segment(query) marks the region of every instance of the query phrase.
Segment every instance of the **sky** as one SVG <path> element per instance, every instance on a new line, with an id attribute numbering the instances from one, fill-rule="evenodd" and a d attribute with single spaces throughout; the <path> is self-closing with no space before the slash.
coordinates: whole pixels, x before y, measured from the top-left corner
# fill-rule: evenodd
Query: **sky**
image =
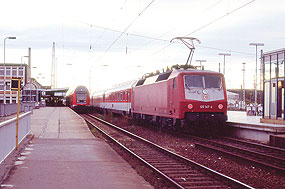
<path id="1" fill-rule="evenodd" d="M 47 1 L 35 0 L 7 0 L 1 1 L 0 22 L 0 51 L 4 52 L 4 37 L 16 36 L 16 40 L 6 39 L 6 63 L 27 63 L 28 48 L 31 48 L 32 76 L 38 80 L 42 85 L 51 85 L 52 46 L 53 42 L 56 44 L 55 53 L 57 68 L 57 88 L 86 85 L 92 92 L 106 89 L 114 85 L 139 78 L 146 73 L 162 69 L 175 64 L 185 64 L 190 50 L 179 41 L 170 42 L 172 38 L 185 36 L 198 38 L 202 43 L 194 42 L 195 50 L 191 64 L 200 65 L 196 60 L 207 60 L 203 64 L 206 70 L 219 71 L 219 62 L 223 71 L 223 57 L 218 53 L 230 53 L 231 56 L 226 57 L 225 76 L 228 89 L 241 88 L 243 78 L 242 63 L 246 63 L 245 88 L 250 89 L 254 87 L 254 81 L 256 61 L 255 47 L 248 44 L 253 43 L 264 43 L 264 47 L 258 47 L 258 58 L 261 49 L 265 52 L 284 48 L 285 40 L 284 10 L 285 2 L 281 0 L 191 0 L 97 0 L 51 0 Z M 3 60 L 5 53 L 0 53 L 0 64 Z"/>

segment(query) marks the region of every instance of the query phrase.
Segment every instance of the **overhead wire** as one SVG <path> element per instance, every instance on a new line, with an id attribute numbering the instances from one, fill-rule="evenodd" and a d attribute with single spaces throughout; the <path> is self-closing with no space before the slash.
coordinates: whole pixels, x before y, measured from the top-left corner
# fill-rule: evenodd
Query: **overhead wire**
<path id="1" fill-rule="evenodd" d="M 204 25 L 189 33 L 184 36 L 188 36 L 194 33 L 195 33 L 200 30 L 206 27 L 207 27 L 212 24 L 218 21 L 231 14 L 241 9 L 250 4 L 254 2 L 256 0 L 251 0 L 251 1 L 231 11 L 226 13 L 227 14 L 225 14 L 221 16 L 216 19 L 215 19 Z"/>
<path id="2" fill-rule="evenodd" d="M 256 0 L 251 0 L 251 1 L 246 3 L 239 7 L 231 11 L 226 13 L 226 14 L 212 21 L 211 21 L 208 23 L 189 33 L 186 35 L 184 36 L 186 37 L 192 34 L 198 32 L 196 31 L 200 31 L 200 30 L 205 28 L 214 23 L 231 14 L 250 4 L 254 2 Z M 152 56 L 154 54 L 156 54 L 172 45 L 172 43 L 171 43 L 167 45 L 153 53 L 152 52 Z M 221 1 L 217 2 L 217 3 L 221 3 L 219 2 Z M 226 51 L 228 51 L 227 49 Z"/>
<path id="3" fill-rule="evenodd" d="M 214 7 L 223 1 L 224 0 L 220 0 L 215 3 L 211 5 L 205 9 L 204 8 L 203 12 L 208 10 Z"/>
<path id="4" fill-rule="evenodd" d="M 104 54 L 106 54 L 112 47 L 121 37 L 125 32 L 126 34 L 126 32 L 136 21 L 151 5 L 155 0 L 153 0 L 136 16 L 136 17 L 121 33 L 111 44 L 105 51 Z"/>
<path id="5" fill-rule="evenodd" d="M 111 44 L 104 52 L 104 54 L 109 51 L 112 47 L 123 35 L 123 34 L 127 34 L 129 36 L 139 37 L 147 39 L 159 41 L 164 42 L 170 43 L 162 48 L 153 53 L 152 54 L 152 55 L 157 53 L 167 48 L 171 45 L 173 44 L 168 40 L 160 38 L 147 36 L 143 35 L 136 34 L 132 33 L 128 33 L 126 32 L 135 22 L 139 17 L 155 0 L 153 0 L 145 7 L 129 25 L 122 31 L 110 28 L 84 22 L 80 21 L 76 21 L 81 23 L 92 27 L 95 28 L 103 29 L 104 30 L 103 34 L 105 31 L 105 30 L 115 32 L 120 34 Z M 246 3 L 239 7 L 231 11 L 212 21 L 187 34 L 186 36 L 188 36 L 208 26 L 237 11 L 250 4 L 254 2 L 256 0 L 250 0 L 252 1 Z M 233 50 L 223 49 L 213 47 L 201 46 L 201 45 L 198 47 L 211 49 L 218 50 L 229 51 L 239 53 L 241 54 L 254 55 L 249 53 L 236 51 Z M 222 2 L 224 0 L 220 0 L 218 1 L 206 9 L 206 10 L 211 8 Z M 125 0 L 124 5 L 126 2 Z M 178 42 L 173 42 L 176 43 Z"/>
<path id="6" fill-rule="evenodd" d="M 126 32 L 125 34 L 129 36 L 131 36 L 143 38 L 152 40 L 157 41 L 165 42 L 170 43 L 163 48 L 151 54 L 155 54 L 160 51 L 166 48 L 171 45 L 173 44 L 169 42 L 171 41 L 170 40 L 159 38 L 161 37 L 153 37 L 142 35 L 131 33 Z M 105 27 L 96 25 L 95 24 L 91 24 L 84 22 L 80 22 L 80 23 L 95 27 L 101 29 L 114 32 L 121 33 L 123 32 L 121 31 L 110 28 Z M 247 52 L 241 52 L 233 50 L 224 49 L 212 47 L 197 45 L 202 48 L 206 48 L 216 50 L 229 51 L 238 53 L 243 54 L 254 55 L 256 54 L 245 53 Z M 179 43 L 177 42 L 172 42 L 175 43 Z M 82 46 L 77 46 L 80 47 L 84 47 Z M 135 49 L 138 50 L 142 50 L 140 49 Z M 162 36 L 165 34 L 161 35 Z M 118 48 L 121 49 L 123 48 Z M 168 33 L 167 31 L 166 33 Z M 73 47 L 75 47 L 74 45 Z"/>

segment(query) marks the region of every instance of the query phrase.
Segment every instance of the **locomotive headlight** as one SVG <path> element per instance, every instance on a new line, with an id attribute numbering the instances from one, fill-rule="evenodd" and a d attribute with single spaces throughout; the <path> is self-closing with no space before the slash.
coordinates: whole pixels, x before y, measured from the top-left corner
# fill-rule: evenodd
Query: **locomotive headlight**
<path id="1" fill-rule="evenodd" d="M 219 104 L 218 107 L 220 110 L 224 107 L 223 106 L 222 104 Z"/>
<path id="2" fill-rule="evenodd" d="M 192 104 L 188 104 L 188 108 L 191 109 L 193 108 L 193 105 Z"/>

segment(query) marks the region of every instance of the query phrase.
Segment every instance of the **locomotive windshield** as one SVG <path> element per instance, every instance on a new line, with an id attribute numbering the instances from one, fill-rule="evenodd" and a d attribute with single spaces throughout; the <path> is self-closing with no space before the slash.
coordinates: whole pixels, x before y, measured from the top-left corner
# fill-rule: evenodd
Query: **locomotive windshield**
<path id="1" fill-rule="evenodd" d="M 204 75 L 206 76 L 198 75 L 186 75 L 185 78 L 185 88 L 189 89 L 192 88 L 216 88 L 221 89 L 222 87 L 222 81 L 221 76 L 215 75 Z"/>
<path id="2" fill-rule="evenodd" d="M 186 88 L 203 88 L 203 81 L 202 76 L 198 75 L 189 75 L 185 76 L 185 84 Z"/>
<path id="3" fill-rule="evenodd" d="M 86 103 L 87 101 L 88 92 L 86 88 L 80 87 L 79 86 L 76 90 L 76 99 L 77 103 Z"/>
<path id="4" fill-rule="evenodd" d="M 184 78 L 185 95 L 185 99 L 190 100 L 204 101 L 208 102 L 212 101 L 221 100 L 225 99 L 224 92 L 222 84 L 222 76 L 220 75 L 185 75 Z"/>
<path id="5" fill-rule="evenodd" d="M 220 76 L 210 75 L 206 75 L 205 77 L 204 75 L 205 83 L 205 88 L 221 88 L 222 81 Z"/>

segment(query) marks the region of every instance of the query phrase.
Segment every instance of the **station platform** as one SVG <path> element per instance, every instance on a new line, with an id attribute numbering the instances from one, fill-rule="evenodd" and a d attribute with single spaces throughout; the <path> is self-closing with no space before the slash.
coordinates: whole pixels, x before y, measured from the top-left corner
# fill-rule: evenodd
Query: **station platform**
<path id="1" fill-rule="evenodd" d="M 246 112 L 238 111 L 228 111 L 228 119 L 227 123 L 230 127 L 229 131 L 230 130 L 229 134 L 234 137 L 259 141 L 273 146 L 285 148 L 285 125 L 278 124 L 262 123 L 260 121 L 261 116 L 247 116 Z"/>
<path id="2" fill-rule="evenodd" d="M 262 116 L 247 116 L 246 112 L 244 111 L 228 111 L 228 121 L 227 121 L 231 126 L 243 128 L 258 130 L 270 132 L 275 133 L 285 133 L 285 125 L 278 124 L 262 123 L 260 122 L 260 118 L 262 118 Z"/>
<path id="3" fill-rule="evenodd" d="M 84 120 L 73 111 L 67 107 L 44 107 L 34 111 L 31 120 L 31 129 L 34 136 L 32 143 L 27 146 L 21 156 L 15 163 L 14 168 L 10 172 L 8 178 L 1 184 L 1 188 L 39 188 L 43 189 L 58 188 L 64 189 L 83 188 L 154 188 L 139 175 L 136 171 L 104 141 L 93 136 L 89 130 Z"/>

